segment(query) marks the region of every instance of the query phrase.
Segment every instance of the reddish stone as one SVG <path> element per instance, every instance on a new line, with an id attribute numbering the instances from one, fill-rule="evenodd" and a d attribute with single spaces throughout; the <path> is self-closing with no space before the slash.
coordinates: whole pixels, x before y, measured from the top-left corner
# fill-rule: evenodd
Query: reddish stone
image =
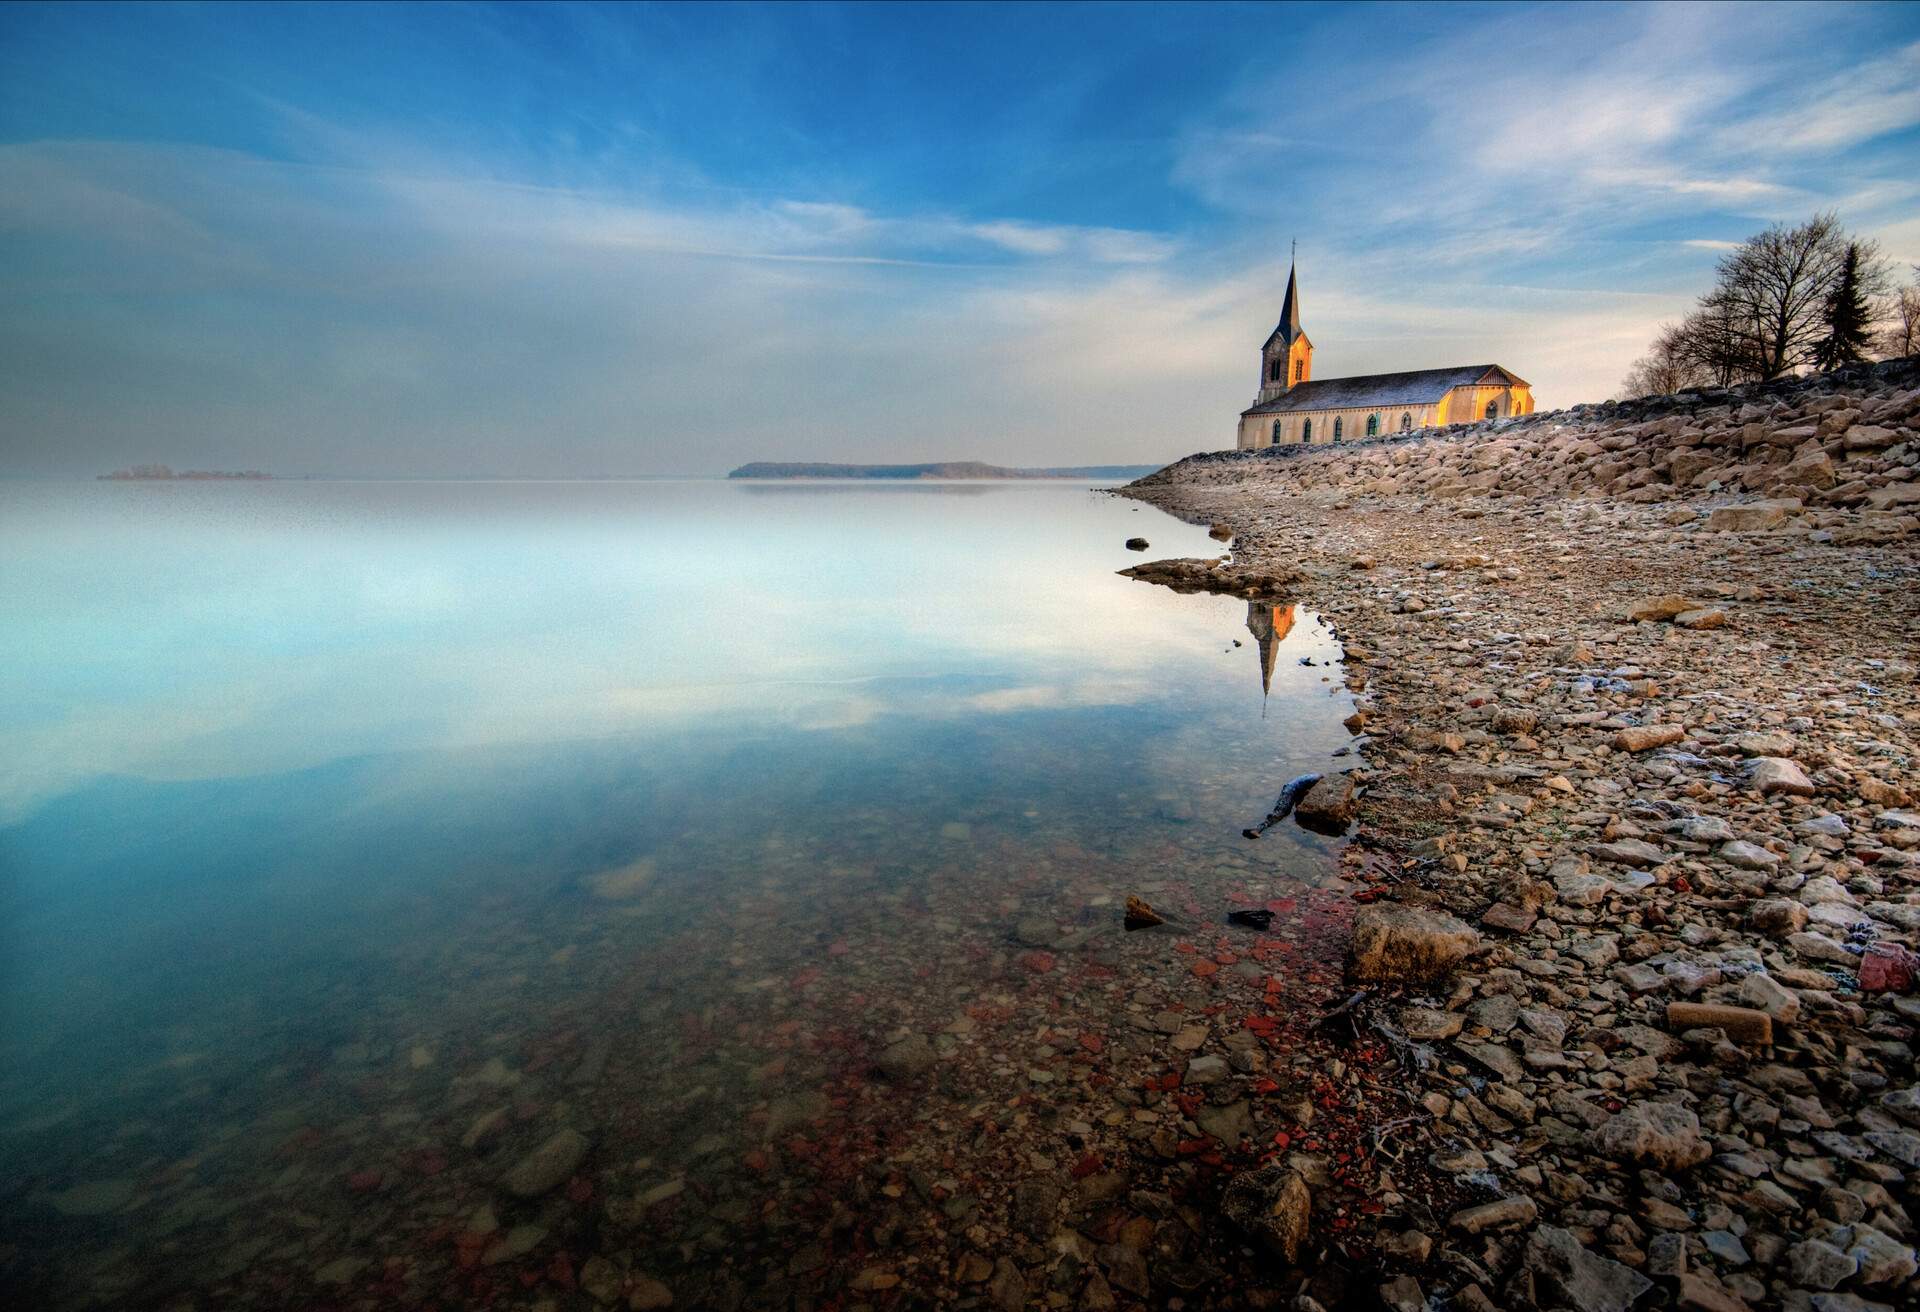
<path id="1" fill-rule="evenodd" d="M 1863 992 L 1875 993 L 1890 992 L 1903 994 L 1913 991 L 1916 975 L 1920 970 L 1920 956 L 1897 944 L 1883 943 L 1868 948 L 1859 968 L 1858 985 Z"/>
<path id="2" fill-rule="evenodd" d="M 1024 954 L 1020 959 L 1020 964 L 1029 971 L 1036 974 L 1048 973 L 1055 968 L 1056 960 L 1053 954 L 1042 951 L 1034 951 Z"/>
<path id="3" fill-rule="evenodd" d="M 1200 960 L 1194 962 L 1190 968 L 1192 973 L 1196 976 L 1203 978 L 1211 976 L 1218 972 L 1219 966 L 1211 960 Z"/>

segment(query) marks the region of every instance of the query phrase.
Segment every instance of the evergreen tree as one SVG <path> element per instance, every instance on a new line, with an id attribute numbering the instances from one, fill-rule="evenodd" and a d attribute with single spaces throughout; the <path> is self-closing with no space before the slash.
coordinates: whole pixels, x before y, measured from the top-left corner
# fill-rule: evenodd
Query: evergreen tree
<path id="1" fill-rule="evenodd" d="M 1871 314 L 1867 305 L 1859 243 L 1851 241 L 1846 247 L 1839 271 L 1827 299 L 1823 316 L 1826 334 L 1816 349 L 1815 361 L 1818 368 L 1829 370 L 1866 360 L 1872 336 Z"/>

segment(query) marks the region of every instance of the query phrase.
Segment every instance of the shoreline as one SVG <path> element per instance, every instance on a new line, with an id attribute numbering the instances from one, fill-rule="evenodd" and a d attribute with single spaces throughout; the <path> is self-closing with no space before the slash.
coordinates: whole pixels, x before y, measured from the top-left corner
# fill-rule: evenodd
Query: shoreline
<path id="1" fill-rule="evenodd" d="M 1398 1131 L 1470 1204 L 1448 1212 L 1411 1196 L 1383 1213 L 1379 1302 L 1399 1309 L 1445 1294 L 1455 1307 L 1874 1308 L 1917 1296 L 1911 1212 L 1920 1141 L 1911 1040 L 1920 1005 L 1909 993 L 1859 991 L 1863 945 L 1913 946 L 1920 924 L 1920 701 L 1914 681 L 1920 565 L 1911 498 L 1920 395 L 1911 361 L 1845 376 L 1639 406 L 1591 407 L 1371 444 L 1197 456 L 1117 492 L 1191 521 L 1232 528 L 1236 567 L 1299 572 L 1298 593 L 1346 642 L 1348 681 L 1363 707 L 1362 796 L 1344 862 L 1361 899 L 1473 925 L 1481 947 L 1443 981 L 1375 985 L 1373 1016 L 1415 1048 L 1408 1087 L 1433 1119 Z M 1797 469 L 1816 470 L 1791 508 L 1713 516 L 1715 508 L 1771 490 Z M 1599 460 L 1611 487 L 1577 491 L 1580 469 Z M 1717 522 L 1767 524 L 1761 531 L 1718 531 Z"/>

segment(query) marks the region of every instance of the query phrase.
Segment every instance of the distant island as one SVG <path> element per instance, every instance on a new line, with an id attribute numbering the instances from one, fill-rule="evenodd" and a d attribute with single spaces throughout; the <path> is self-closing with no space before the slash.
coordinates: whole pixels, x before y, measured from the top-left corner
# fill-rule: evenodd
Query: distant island
<path id="1" fill-rule="evenodd" d="M 176 472 L 166 465 L 139 465 L 95 476 L 100 481 L 234 480 L 271 481 L 272 475 L 257 470 L 237 471 L 216 471 L 188 470 Z"/>
<path id="2" fill-rule="evenodd" d="M 1131 480 L 1156 471 L 1158 465 L 1118 465 L 1040 468 L 1012 468 L 971 461 L 940 462 L 921 464 L 847 464 L 804 462 L 762 462 L 744 464 L 728 473 L 729 479 L 784 479 L 807 478 L 892 480 L 1043 479 Z"/>

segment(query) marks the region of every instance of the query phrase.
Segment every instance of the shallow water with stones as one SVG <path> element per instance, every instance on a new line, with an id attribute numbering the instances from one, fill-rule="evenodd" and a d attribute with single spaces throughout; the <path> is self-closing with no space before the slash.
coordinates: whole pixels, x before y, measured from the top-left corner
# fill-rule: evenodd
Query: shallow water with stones
<path id="1" fill-rule="evenodd" d="M 1138 534 L 1157 556 L 1215 554 L 1203 531 L 1080 485 L 628 483 L 544 484 L 14 485 L 0 490 L 0 951 L 0 1278 L 14 1295 L 69 1307 L 649 1306 L 839 1306 L 981 1299 L 997 1263 L 1054 1272 L 1030 1180 L 1059 1181 L 1081 1230 L 1111 1239 L 1180 1199 L 1197 1164 L 1253 1155 L 1276 1123 L 1264 1102 L 1216 1107 L 1169 1079 L 1196 1021 L 1249 1026 L 1272 1098 L 1311 1095 L 1311 1063 L 1295 1057 L 1306 1018 L 1334 992 L 1343 907 L 1330 841 L 1286 825 L 1243 839 L 1293 774 L 1338 767 L 1349 740 L 1335 641 L 1308 611 L 1164 591 L 1115 576 Z M 1204 1244 L 1154 1249 L 1159 1287 L 1208 1279 Z M 1134 935 L 1120 928 L 1126 896 L 1142 895 L 1176 923 Z M 1278 912 L 1266 935 L 1225 924 L 1243 906 Z M 1089 1277 L 1078 1267 L 1056 1279 L 1071 1302 Z"/>

